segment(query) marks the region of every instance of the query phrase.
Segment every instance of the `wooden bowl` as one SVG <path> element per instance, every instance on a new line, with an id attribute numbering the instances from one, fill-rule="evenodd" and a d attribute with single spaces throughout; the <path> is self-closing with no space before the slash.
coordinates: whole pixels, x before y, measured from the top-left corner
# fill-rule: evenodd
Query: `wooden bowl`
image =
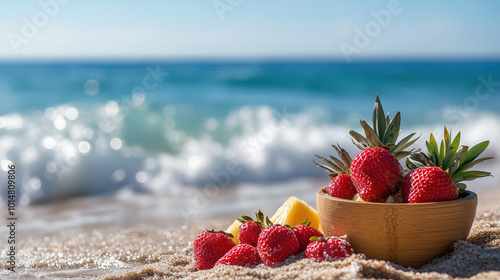
<path id="1" fill-rule="evenodd" d="M 368 258 L 386 260 L 404 266 L 418 268 L 435 258 L 450 250 L 454 241 L 466 239 L 468 235 L 474 219 L 477 205 L 477 195 L 467 190 L 465 197 L 453 201 L 411 204 L 405 203 L 382 203 L 362 202 L 330 197 L 322 188 L 317 191 L 317 207 L 321 225 L 324 231 L 325 236 L 338 236 L 347 235 L 347 239 L 352 245 L 356 253 L 364 253 Z"/>

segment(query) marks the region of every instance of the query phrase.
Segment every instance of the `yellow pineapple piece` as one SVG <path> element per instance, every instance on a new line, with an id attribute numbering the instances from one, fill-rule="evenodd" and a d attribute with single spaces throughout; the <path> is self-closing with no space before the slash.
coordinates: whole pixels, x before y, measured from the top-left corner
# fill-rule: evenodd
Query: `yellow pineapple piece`
<path id="1" fill-rule="evenodd" d="M 358 201 L 364 201 L 359 195 L 357 192 L 351 199 L 351 200 Z"/>
<path id="2" fill-rule="evenodd" d="M 233 238 L 231 238 L 237 246 L 239 243 L 238 238 L 238 234 L 239 228 L 242 223 L 240 221 L 236 220 L 227 228 L 226 232 L 228 232 L 232 234 L 233 236 Z"/>
<path id="3" fill-rule="evenodd" d="M 308 219 L 308 222 L 311 222 L 310 226 L 321 231 L 323 230 L 320 226 L 319 217 L 317 211 L 305 202 L 293 196 L 288 198 L 282 206 L 275 213 L 270 220 L 275 224 L 287 225 L 294 226 L 298 225 Z"/>
<path id="4" fill-rule="evenodd" d="M 289 225 L 293 227 L 299 224 L 308 219 L 308 222 L 311 222 L 310 226 L 317 229 L 322 232 L 323 232 L 322 228 L 319 221 L 319 217 L 317 211 L 305 202 L 293 196 L 288 198 L 285 202 L 276 212 L 270 219 L 274 224 Z M 238 239 L 238 233 L 241 222 L 236 220 L 227 228 L 226 232 L 232 233 L 234 237 L 231 239 L 236 243 L 234 244 L 239 244 Z"/>

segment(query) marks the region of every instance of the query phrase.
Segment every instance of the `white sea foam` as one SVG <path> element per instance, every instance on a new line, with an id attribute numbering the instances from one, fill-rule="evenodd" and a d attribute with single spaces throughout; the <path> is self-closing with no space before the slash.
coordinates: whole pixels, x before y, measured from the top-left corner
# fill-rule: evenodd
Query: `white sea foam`
<path id="1" fill-rule="evenodd" d="M 334 152 L 330 145 L 338 143 L 354 155 L 358 150 L 352 144 L 345 125 L 346 120 L 339 120 L 342 124 L 322 121 L 327 113 L 311 110 L 289 115 L 285 111 L 265 106 L 238 108 L 220 120 L 210 117 L 201 121 L 200 130 L 194 131 L 189 127 L 182 127 L 183 120 L 179 113 L 181 109 L 169 105 L 158 112 L 129 108 L 113 100 L 99 106 L 81 107 L 63 105 L 24 117 L 16 113 L 0 116 L 0 159 L 12 161 L 16 166 L 20 203 L 35 203 L 83 195 L 112 194 L 123 188 L 135 192 L 148 192 L 170 196 L 182 195 L 182 190 L 191 186 L 217 192 L 216 188 L 247 184 L 265 184 L 290 181 L 296 178 L 321 178 L 324 172 L 313 165 L 312 160 L 315 154 L 326 155 Z M 454 132 L 462 131 L 462 143 L 469 146 L 487 139 L 492 140 L 485 155 L 500 158 L 500 117 L 492 113 L 478 113 L 474 118 L 467 119 L 453 128 Z M 423 124 L 417 127 L 403 127 L 403 137 L 412 131 L 424 132 L 417 145 L 422 148 L 431 131 L 438 139 L 442 137 L 442 125 Z M 473 187 L 498 184 L 498 177 L 482 179 L 468 184 Z M 493 173 L 500 169 L 500 162 L 495 159 L 478 167 Z M 351 128 L 359 129 L 359 123 L 351 123 Z M 171 120 L 168 126 L 161 118 Z"/>

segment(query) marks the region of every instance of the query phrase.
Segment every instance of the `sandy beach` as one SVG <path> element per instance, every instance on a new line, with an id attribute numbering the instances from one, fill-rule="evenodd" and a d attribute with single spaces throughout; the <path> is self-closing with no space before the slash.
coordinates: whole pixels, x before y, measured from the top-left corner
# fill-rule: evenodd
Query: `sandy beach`
<path id="1" fill-rule="evenodd" d="M 141 221 L 79 226 L 50 231 L 33 230 L 21 233 L 17 255 L 18 261 L 16 274 L 2 269 L 0 277 L 7 279 L 36 279 L 40 277 L 47 279 L 82 278 L 115 279 L 333 279 L 482 279 L 500 279 L 500 199 L 500 189 L 479 189 L 478 193 L 479 203 L 475 222 L 467 240 L 456 242 L 451 252 L 435 259 L 420 269 L 407 268 L 385 261 L 367 259 L 363 254 L 357 254 L 342 261 L 317 263 L 305 258 L 303 254 L 291 258 L 284 264 L 276 268 L 272 268 L 261 265 L 255 269 L 230 266 L 223 266 L 204 271 L 198 271 L 192 260 L 192 246 L 195 236 L 206 228 L 225 228 L 233 221 L 228 219 L 210 221 L 205 223 L 200 222 L 172 229 L 169 219 L 154 218 Z M 7 264 L 2 259 L 1 268 L 7 268 Z"/>

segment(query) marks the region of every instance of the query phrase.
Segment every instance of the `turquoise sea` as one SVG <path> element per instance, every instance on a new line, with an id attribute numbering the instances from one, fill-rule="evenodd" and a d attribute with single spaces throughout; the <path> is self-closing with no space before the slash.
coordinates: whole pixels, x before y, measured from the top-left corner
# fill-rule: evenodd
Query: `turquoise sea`
<path id="1" fill-rule="evenodd" d="M 324 172 L 313 165 L 311 160 L 316 153 L 324 155 L 334 152 L 329 145 L 339 143 L 354 155 L 357 151 L 347 133 L 347 127 L 360 130 L 358 118 L 370 121 L 375 95 L 379 94 L 386 111 L 392 115 L 401 110 L 403 118 L 402 136 L 412 132 L 423 133 L 420 148 L 431 132 L 439 136 L 445 124 L 455 132 L 462 131 L 464 144 L 470 145 L 485 139 L 492 140 L 487 154 L 500 157 L 500 61 L 411 61 L 348 63 L 329 61 L 249 61 L 231 62 L 197 61 L 157 62 L 122 62 L 0 63 L 0 158 L 3 170 L 12 161 L 18 171 L 18 200 L 22 205 L 41 204 L 73 197 L 148 194 L 174 198 L 187 189 L 215 195 L 222 189 L 244 186 L 262 187 L 272 184 L 280 191 L 289 192 L 288 182 L 300 180 L 327 180 Z M 483 179 L 470 184 L 475 187 L 498 184 L 497 177 Z M 481 167 L 495 174 L 499 166 L 496 160 Z M 6 192 L 0 194 L 5 201 Z"/>

